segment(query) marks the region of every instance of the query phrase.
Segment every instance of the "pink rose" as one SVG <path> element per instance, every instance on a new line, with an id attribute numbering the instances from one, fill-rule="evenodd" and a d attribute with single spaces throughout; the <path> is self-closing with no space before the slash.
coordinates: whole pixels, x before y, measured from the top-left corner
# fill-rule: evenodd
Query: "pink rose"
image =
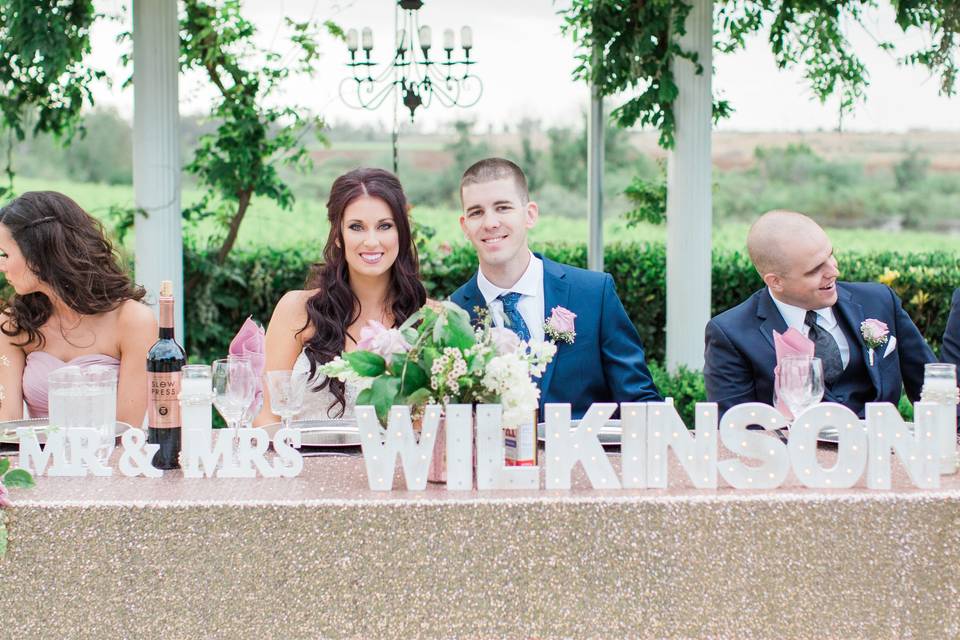
<path id="1" fill-rule="evenodd" d="M 0 508 L 8 507 L 8 508 L 13 506 L 11 501 L 9 497 L 9 491 L 5 485 L 0 480 Z"/>
<path id="2" fill-rule="evenodd" d="M 552 326 L 553 330 L 559 333 L 575 333 L 575 325 L 574 321 L 577 315 L 565 308 L 559 306 L 553 308 L 548 323 Z"/>
<path id="3" fill-rule="evenodd" d="M 490 331 L 491 340 L 496 350 L 498 355 L 502 355 L 515 353 L 520 349 L 521 343 L 519 336 L 511 330 L 504 328 L 492 327 Z"/>
<path id="4" fill-rule="evenodd" d="M 410 350 L 411 346 L 404 338 L 401 332 L 397 329 L 388 329 L 380 322 L 371 319 L 360 331 L 360 340 L 357 345 L 358 349 L 373 352 L 383 357 L 389 365 L 392 354 L 405 353 Z"/>
<path id="5" fill-rule="evenodd" d="M 861 326 L 861 330 L 865 339 L 877 341 L 882 341 L 889 333 L 888 326 L 883 322 L 876 319 L 866 319 Z"/>

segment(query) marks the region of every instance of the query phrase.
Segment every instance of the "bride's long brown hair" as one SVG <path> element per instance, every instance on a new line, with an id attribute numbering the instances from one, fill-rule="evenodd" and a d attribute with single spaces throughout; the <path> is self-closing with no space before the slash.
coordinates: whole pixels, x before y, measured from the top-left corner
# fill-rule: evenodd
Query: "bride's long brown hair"
<path id="1" fill-rule="evenodd" d="M 360 317 L 360 302 L 350 285 L 348 267 L 343 249 L 342 224 L 345 210 L 353 201 L 363 196 L 379 198 L 390 207 L 398 233 L 399 245 L 398 255 L 391 268 L 387 303 L 395 322 L 399 325 L 426 303 L 426 292 L 420 280 L 418 255 L 411 231 L 407 200 L 399 180 L 391 172 L 373 168 L 359 168 L 338 177 L 332 185 L 327 205 L 330 228 L 323 254 L 323 262 L 307 281 L 307 288 L 319 289 L 306 303 L 307 321 L 301 332 L 312 326 L 313 334 L 305 343 L 305 351 L 310 364 L 310 378 L 315 374 L 317 365 L 328 362 L 344 350 L 347 328 Z M 342 416 L 346 406 L 344 382 L 327 378 L 316 387 L 315 392 L 328 386 L 335 400 L 328 413 L 339 405 L 338 416 Z"/>

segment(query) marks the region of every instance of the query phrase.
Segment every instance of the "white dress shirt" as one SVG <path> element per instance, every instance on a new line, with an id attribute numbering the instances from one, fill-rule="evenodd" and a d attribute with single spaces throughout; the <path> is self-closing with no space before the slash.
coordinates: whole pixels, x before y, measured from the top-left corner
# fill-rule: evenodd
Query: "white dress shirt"
<path id="1" fill-rule="evenodd" d="M 543 280 L 543 262 L 531 253 L 528 267 L 518 281 L 510 288 L 501 288 L 489 281 L 479 268 L 477 279 L 479 289 L 484 298 L 491 315 L 494 326 L 504 327 L 503 301 L 497 299 L 501 294 L 512 292 L 522 294 L 517 304 L 517 309 L 526 324 L 532 341 L 544 341 L 545 303 Z"/>
<path id="2" fill-rule="evenodd" d="M 850 360 L 850 349 L 848 341 L 831 306 L 820 309 L 816 309 L 818 327 L 825 329 L 834 337 L 839 349 L 843 368 L 846 368 Z M 809 328 L 805 323 L 807 310 L 778 300 L 770 291 L 771 297 L 788 327 L 795 329 L 809 339 Z"/>

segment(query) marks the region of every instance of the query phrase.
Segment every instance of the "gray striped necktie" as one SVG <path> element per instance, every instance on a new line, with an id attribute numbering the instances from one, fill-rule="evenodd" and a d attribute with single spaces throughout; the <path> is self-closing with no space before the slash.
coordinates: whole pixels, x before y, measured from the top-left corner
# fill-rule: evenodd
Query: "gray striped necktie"
<path id="1" fill-rule="evenodd" d="M 823 366 L 824 382 L 829 386 L 839 379 L 843 369 L 842 359 L 838 345 L 831 333 L 817 324 L 817 313 L 810 309 L 805 316 L 805 323 L 810 329 L 809 337 L 815 344 L 815 356 L 820 358 Z"/>

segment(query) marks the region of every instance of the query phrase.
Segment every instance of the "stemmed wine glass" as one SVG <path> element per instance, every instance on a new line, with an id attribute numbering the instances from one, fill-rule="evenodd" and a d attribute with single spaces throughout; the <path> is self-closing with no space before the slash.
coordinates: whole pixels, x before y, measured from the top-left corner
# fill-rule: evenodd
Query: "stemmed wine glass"
<path id="1" fill-rule="evenodd" d="M 777 393 L 795 418 L 808 408 L 818 404 L 823 397 L 824 387 L 822 363 L 819 358 L 808 356 L 786 356 L 780 360 Z"/>
<path id="2" fill-rule="evenodd" d="M 228 358 L 215 360 L 212 365 L 212 383 L 215 407 L 227 423 L 228 427 L 234 429 L 236 436 L 239 437 L 239 429 L 244 413 L 250 405 L 254 398 L 256 390 L 256 379 L 248 358 L 241 356 L 229 356 Z"/>
<path id="3" fill-rule="evenodd" d="M 281 417 L 281 428 L 289 428 L 292 417 L 302 409 L 306 381 L 305 377 L 290 370 L 277 370 L 266 373 L 267 377 L 271 412 Z"/>

